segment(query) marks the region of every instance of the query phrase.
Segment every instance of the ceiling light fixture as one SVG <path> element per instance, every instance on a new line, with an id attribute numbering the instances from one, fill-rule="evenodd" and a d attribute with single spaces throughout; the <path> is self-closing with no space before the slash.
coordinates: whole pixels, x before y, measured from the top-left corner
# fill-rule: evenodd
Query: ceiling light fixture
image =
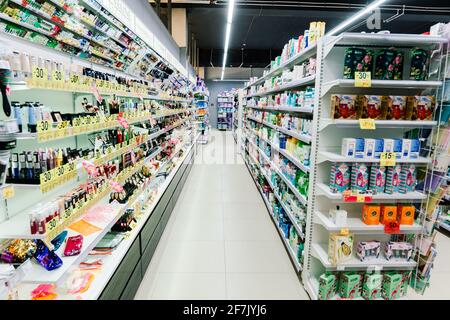
<path id="1" fill-rule="evenodd" d="M 361 10 L 353 16 L 343 22 L 326 34 L 326 36 L 330 36 L 334 35 L 338 33 L 347 27 L 367 14 L 370 13 L 377 8 L 383 3 L 387 1 L 388 0 L 377 0 L 365 8 Z"/>
<path id="2" fill-rule="evenodd" d="M 223 81 L 226 64 L 228 53 L 229 44 L 231 35 L 231 28 L 233 20 L 234 9 L 235 5 L 235 0 L 229 0 L 228 5 L 227 20 L 226 29 L 225 40 L 224 49 L 223 64 L 222 68 L 221 81 L 222 79 Z"/>

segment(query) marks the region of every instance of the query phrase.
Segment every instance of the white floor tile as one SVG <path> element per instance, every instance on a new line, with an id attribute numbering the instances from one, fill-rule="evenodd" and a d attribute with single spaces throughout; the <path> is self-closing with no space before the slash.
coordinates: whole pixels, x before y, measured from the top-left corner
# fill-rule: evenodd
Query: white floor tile
<path id="1" fill-rule="evenodd" d="M 250 220 L 271 221 L 268 212 L 262 200 L 260 203 L 255 203 L 229 202 L 223 203 L 223 216 L 225 220 L 236 220 L 240 221 L 245 220 Z"/>
<path id="2" fill-rule="evenodd" d="M 285 273 L 227 273 L 227 293 L 228 299 L 245 300 L 309 300 L 307 294 L 301 289 L 297 279 L 295 279 L 293 275 Z"/>
<path id="3" fill-rule="evenodd" d="M 152 292 L 151 299 L 158 300 L 215 300 L 213 299 L 221 300 L 226 299 L 226 290 L 225 273 L 159 273 Z"/>
<path id="4" fill-rule="evenodd" d="M 242 220 L 232 219 L 228 219 L 224 221 L 224 237 L 225 241 L 279 241 L 279 236 L 275 233 L 273 231 L 274 226 L 271 222 L 264 219 Z"/>
<path id="5" fill-rule="evenodd" d="M 170 235 L 168 239 L 170 241 L 224 241 L 224 227 L 223 218 L 219 217 L 214 218 L 213 216 L 207 218 L 205 217 L 194 217 L 178 217 L 177 221 L 175 222 Z"/>
<path id="6" fill-rule="evenodd" d="M 163 272 L 190 273 L 218 273 L 225 272 L 224 251 L 223 241 L 193 241 L 185 242 L 182 241 L 178 242 L 172 242 L 168 244 L 162 257 L 157 271 L 159 273 Z"/>
<path id="7" fill-rule="evenodd" d="M 280 273 L 291 272 L 293 267 L 291 264 L 286 252 L 275 242 L 254 242 L 229 241 L 225 243 L 226 271 L 229 273 Z"/>

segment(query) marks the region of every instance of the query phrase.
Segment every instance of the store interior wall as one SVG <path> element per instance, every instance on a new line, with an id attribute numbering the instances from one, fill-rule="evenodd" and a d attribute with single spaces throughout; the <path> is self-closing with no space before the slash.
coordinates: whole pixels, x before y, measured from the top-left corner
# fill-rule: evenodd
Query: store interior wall
<path id="1" fill-rule="evenodd" d="M 234 88 L 242 88 L 244 84 L 244 81 L 240 82 L 234 81 L 217 81 L 207 80 L 206 83 L 207 88 L 209 89 L 210 95 L 209 112 L 210 124 L 212 128 L 217 128 L 217 98 L 218 94 L 224 91 L 228 91 Z"/>

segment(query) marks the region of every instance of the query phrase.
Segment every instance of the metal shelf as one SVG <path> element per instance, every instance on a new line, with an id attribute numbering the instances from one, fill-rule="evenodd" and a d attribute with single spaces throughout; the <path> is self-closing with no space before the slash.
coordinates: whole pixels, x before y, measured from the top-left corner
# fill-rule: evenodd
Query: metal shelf
<path id="1" fill-rule="evenodd" d="M 363 222 L 361 218 L 348 217 L 346 226 L 337 226 L 329 219 L 327 215 L 321 212 L 316 212 L 314 221 L 315 223 L 323 226 L 327 231 L 332 232 L 338 232 L 344 228 L 347 228 L 351 232 L 357 234 L 385 234 L 384 229 L 384 225 L 380 224 L 376 225 L 367 225 Z M 422 229 L 421 225 L 415 224 L 413 225 L 401 225 L 400 228 L 401 233 L 419 233 Z"/>
<path id="2" fill-rule="evenodd" d="M 371 158 L 359 158 L 349 157 L 343 156 L 339 154 L 327 151 L 319 151 L 319 163 L 326 161 L 335 162 L 339 162 L 362 163 L 380 163 L 381 159 Z M 429 158 L 420 157 L 416 159 L 396 159 L 396 163 L 404 163 L 425 164 L 431 164 L 431 159 Z"/>
<path id="3" fill-rule="evenodd" d="M 337 265 L 333 265 L 328 258 L 327 245 L 325 244 L 314 243 L 312 246 L 312 255 L 320 261 L 324 267 L 328 270 L 333 270 L 342 271 L 350 269 L 357 270 L 377 271 L 386 270 L 410 270 L 416 267 L 417 263 L 414 261 L 404 261 L 388 260 L 383 256 L 381 256 L 377 259 L 369 259 L 365 261 L 361 261 L 355 256 L 353 256 L 348 260 Z"/>
<path id="4" fill-rule="evenodd" d="M 376 129 L 397 128 L 431 128 L 437 126 L 437 121 L 408 120 L 374 120 Z M 360 124 L 359 120 L 354 120 L 332 119 L 326 118 L 320 120 L 320 131 L 330 126 L 335 126 L 341 128 L 359 128 Z"/>
<path id="5" fill-rule="evenodd" d="M 303 113 L 312 114 L 315 108 L 311 107 L 303 107 L 283 106 L 268 106 L 264 107 L 252 106 L 246 106 L 249 108 L 261 110 L 274 111 L 293 112 Z"/>
<path id="6" fill-rule="evenodd" d="M 288 83 L 275 88 L 270 89 L 264 92 L 263 92 L 247 95 L 247 98 L 256 97 L 258 97 L 270 95 L 274 93 L 282 92 L 296 88 L 303 86 L 306 86 L 314 83 L 316 77 L 317 76 L 314 75 L 303 78 L 294 80 Z"/>

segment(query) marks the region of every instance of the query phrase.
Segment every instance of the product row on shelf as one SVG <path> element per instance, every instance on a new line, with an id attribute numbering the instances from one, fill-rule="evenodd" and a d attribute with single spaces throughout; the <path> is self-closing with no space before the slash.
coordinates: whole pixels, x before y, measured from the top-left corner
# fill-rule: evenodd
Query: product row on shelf
<path id="1" fill-rule="evenodd" d="M 235 108 L 235 99 L 236 91 L 237 90 L 233 89 L 229 91 L 220 92 L 217 96 L 217 127 L 219 130 L 232 131 L 233 129 L 233 115 Z"/>
<path id="2" fill-rule="evenodd" d="M 2 90 L 0 121 L 0 198 L 5 201 L 0 202 L 0 299 L 44 300 L 109 299 L 132 299 L 155 250 L 190 170 L 200 134 L 196 125 L 199 109 L 194 99 L 201 100 L 209 95 L 204 83 L 193 83 L 170 63 L 162 58 L 145 42 L 95 0 L 74 0 L 18 1 L 1 1 L 0 12 L 0 51 L 0 83 Z"/>
<path id="3" fill-rule="evenodd" d="M 204 81 L 199 77 L 197 77 L 197 81 L 196 86 L 194 90 L 194 96 L 196 107 L 196 121 L 198 129 L 201 133 L 200 139 L 197 141 L 202 144 L 207 144 L 209 141 L 209 92 L 205 85 Z"/>
<path id="4" fill-rule="evenodd" d="M 407 286 L 422 294 L 429 285 L 432 266 L 437 253 L 434 227 L 446 219 L 447 211 L 438 205 L 448 192 L 448 112 L 442 98 L 447 90 L 442 80 L 446 65 L 448 40 L 438 34 L 421 35 L 344 33 L 337 36 L 323 36 L 320 23 L 312 23 L 310 30 L 298 39 L 292 39 L 268 70 L 260 79 L 253 79 L 243 88 L 243 156 L 275 222 L 296 270 L 300 272 L 303 284 L 312 299 L 395 299 L 407 297 Z M 304 41 L 312 36 L 317 35 L 312 42 Z M 361 81 L 361 74 L 369 81 Z"/>

